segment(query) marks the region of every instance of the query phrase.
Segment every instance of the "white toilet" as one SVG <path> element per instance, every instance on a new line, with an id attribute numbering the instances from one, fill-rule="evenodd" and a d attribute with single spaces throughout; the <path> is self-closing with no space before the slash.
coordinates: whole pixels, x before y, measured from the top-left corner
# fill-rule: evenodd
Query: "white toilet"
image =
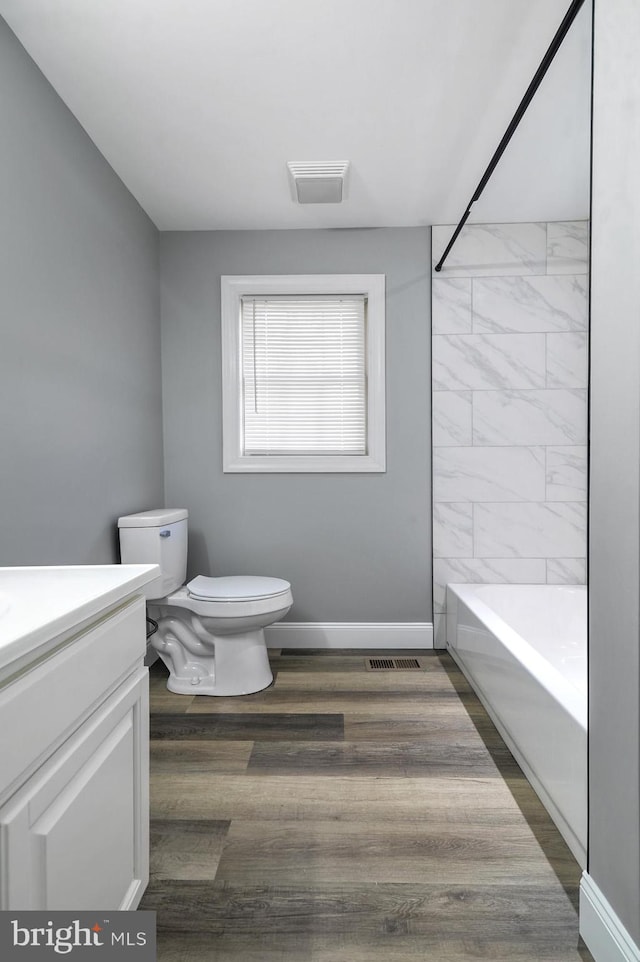
<path id="1" fill-rule="evenodd" d="M 156 509 L 118 518 L 121 563 L 154 563 L 160 566 L 161 576 L 146 588 L 149 617 L 158 622 L 158 629 L 150 638 L 151 643 L 169 669 L 168 689 L 176 693 L 221 696 L 250 694 L 268 687 L 273 682 L 263 629 L 283 618 L 292 606 L 291 586 L 287 581 L 275 578 L 247 576 L 215 577 L 198 576 L 184 586 L 186 576 L 188 511 L 184 509 Z"/>

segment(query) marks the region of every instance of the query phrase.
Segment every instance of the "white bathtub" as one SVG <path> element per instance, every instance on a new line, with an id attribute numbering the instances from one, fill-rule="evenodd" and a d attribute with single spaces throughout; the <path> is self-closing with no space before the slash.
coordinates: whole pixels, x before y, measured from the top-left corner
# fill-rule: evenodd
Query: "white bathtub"
<path id="1" fill-rule="evenodd" d="M 582 867 L 586 867 L 587 821 L 587 595 L 585 586 L 543 585 L 480 585 L 456 584 L 447 586 L 447 648 L 466 675 L 504 739 Z"/>

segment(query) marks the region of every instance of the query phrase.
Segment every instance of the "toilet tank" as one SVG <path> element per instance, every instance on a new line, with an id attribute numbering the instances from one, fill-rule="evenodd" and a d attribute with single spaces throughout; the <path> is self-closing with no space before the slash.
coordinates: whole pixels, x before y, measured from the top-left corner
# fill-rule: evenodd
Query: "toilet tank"
<path id="1" fill-rule="evenodd" d="M 186 580 L 188 511 L 184 509 L 156 509 L 120 517 L 118 521 L 121 563 L 126 564 L 156 564 L 160 566 L 161 576 L 146 587 L 146 598 L 155 599 L 165 597 L 183 584 Z"/>

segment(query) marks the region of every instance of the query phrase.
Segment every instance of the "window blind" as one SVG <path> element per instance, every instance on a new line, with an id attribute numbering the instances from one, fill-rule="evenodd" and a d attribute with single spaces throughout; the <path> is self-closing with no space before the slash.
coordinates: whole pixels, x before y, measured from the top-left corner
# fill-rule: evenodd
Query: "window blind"
<path id="1" fill-rule="evenodd" d="M 367 455 L 366 423 L 367 397 L 365 349 L 366 339 L 366 297 L 361 295 L 333 296 L 293 296 L 243 297 L 241 303 L 243 455 Z"/>

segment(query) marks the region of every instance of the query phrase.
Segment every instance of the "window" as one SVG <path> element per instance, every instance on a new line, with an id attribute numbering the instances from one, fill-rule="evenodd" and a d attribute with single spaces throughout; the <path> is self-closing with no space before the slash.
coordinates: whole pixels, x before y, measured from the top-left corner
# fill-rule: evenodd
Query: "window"
<path id="1" fill-rule="evenodd" d="M 225 472 L 380 472 L 385 470 L 384 399 L 384 275 L 277 275 L 259 277 L 227 276 L 222 278 L 223 421 L 223 459 Z"/>

